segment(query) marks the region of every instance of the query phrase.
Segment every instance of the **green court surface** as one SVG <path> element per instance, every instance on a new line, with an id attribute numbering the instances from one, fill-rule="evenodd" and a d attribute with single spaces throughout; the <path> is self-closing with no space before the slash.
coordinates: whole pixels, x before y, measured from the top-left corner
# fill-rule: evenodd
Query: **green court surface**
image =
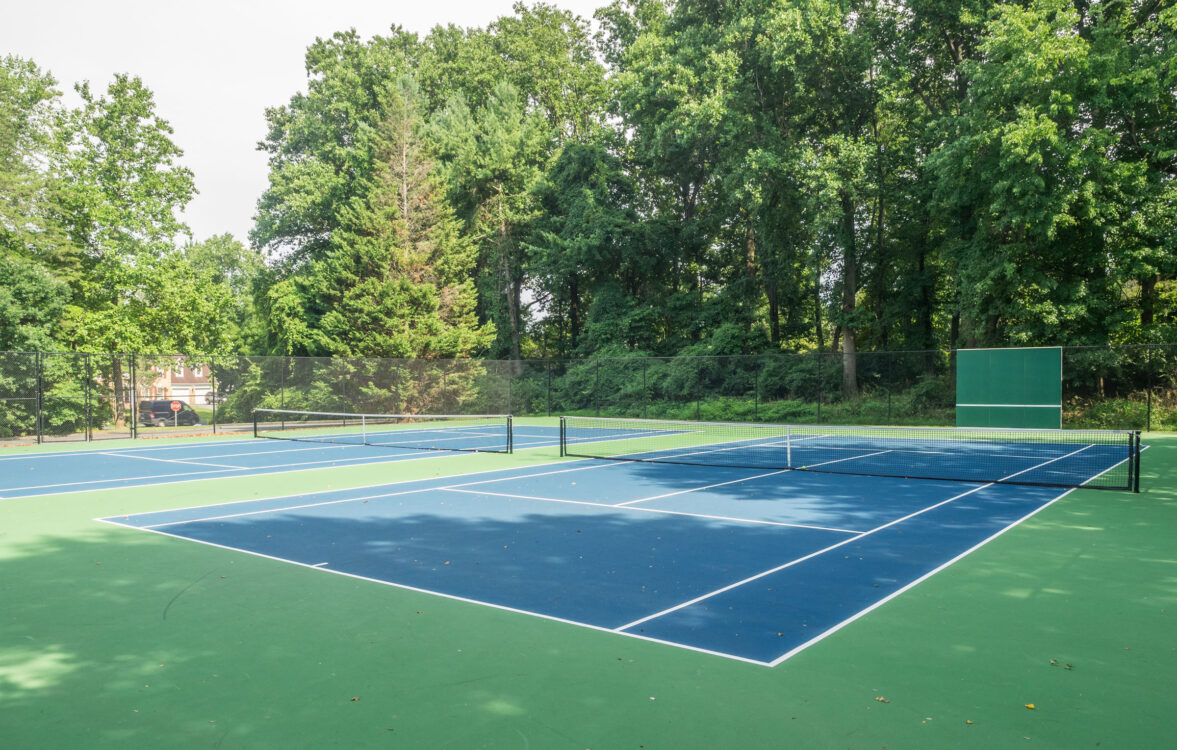
<path id="1" fill-rule="evenodd" d="M 681 748 L 1158 748 L 1172 745 L 1173 696 L 1177 694 L 1177 437 L 1151 434 L 1144 437 L 1142 493 L 1077 491 L 780 665 L 771 668 L 294 566 L 290 564 L 97 522 L 93 518 L 560 461 L 555 448 L 524 450 L 512 455 L 474 455 L 0 500 L 0 748 L 511 748 L 589 750 Z"/>

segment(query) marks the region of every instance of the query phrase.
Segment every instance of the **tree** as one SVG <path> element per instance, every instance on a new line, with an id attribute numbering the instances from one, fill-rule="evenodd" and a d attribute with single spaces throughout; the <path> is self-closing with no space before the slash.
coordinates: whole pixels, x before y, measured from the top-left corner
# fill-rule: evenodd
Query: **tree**
<path id="1" fill-rule="evenodd" d="M 11 56 L 0 58 L 0 254 L 22 258 L 46 266 L 60 278 L 75 272 L 77 249 L 71 244 L 54 216 L 56 180 L 48 167 L 53 146 L 55 122 L 60 112 L 59 93 L 54 77 L 30 61 Z"/>
<path id="2" fill-rule="evenodd" d="M 28 351 L 52 349 L 64 311 L 69 300 L 69 287 L 63 282 L 56 279 L 40 265 L 15 257 L 0 256 L 0 277 L 6 281 L 0 287 L 0 351 Z"/>
<path id="3" fill-rule="evenodd" d="M 264 261 L 260 253 L 234 238 L 231 234 L 225 233 L 184 247 L 183 256 L 198 280 L 200 289 L 218 288 L 229 301 L 230 307 L 222 312 L 221 319 L 229 325 L 224 337 L 232 351 L 246 353 L 261 335 L 256 329 L 256 311 L 254 305 L 254 287 L 264 272 Z"/>
<path id="4" fill-rule="evenodd" d="M 195 193 L 191 172 L 177 163 L 182 151 L 171 141 L 171 126 L 156 114 L 153 96 L 138 78 L 118 74 L 103 96 L 95 96 L 87 83 L 76 86 L 83 106 L 65 115 L 58 129 L 59 147 L 56 168 L 61 176 L 60 202 L 56 208 L 72 242 L 83 251 L 80 271 L 75 280 L 63 338 L 73 348 L 85 351 L 128 352 L 211 352 L 224 350 L 228 342 L 224 320 L 227 292 L 200 279 L 175 244 L 188 230 L 176 215 Z M 122 382 L 121 361 L 114 359 L 114 371 L 103 375 L 113 382 Z M 118 400 L 116 419 L 122 419 L 122 401 Z"/>
<path id="5" fill-rule="evenodd" d="M 1128 133 L 1117 132 L 1116 119 L 1137 117 L 1117 108 L 1133 87 L 1116 22 L 1101 14 L 1087 21 L 1063 0 L 1037 0 L 1028 7 L 1002 6 L 994 10 L 979 49 L 981 59 L 965 68 L 970 80 L 969 93 L 952 138 L 928 160 L 939 181 L 939 197 L 952 208 L 971 207 L 973 225 L 952 252 L 963 291 L 962 312 L 975 325 L 969 335 L 980 344 L 1100 343 L 1127 320 L 1119 290 L 1134 275 L 1133 262 L 1158 255 L 1140 249 L 1143 237 L 1124 231 L 1142 213 L 1151 167 L 1141 149 L 1123 148 Z M 1126 77 L 1127 87 L 1115 83 Z"/>
<path id="6" fill-rule="evenodd" d="M 478 282 L 483 319 L 494 323 L 499 336 L 495 351 L 516 360 L 521 358 L 521 344 L 526 323 L 523 290 L 526 274 L 526 249 L 523 243 L 537 210 L 531 188 L 546 162 L 553 133 L 541 114 L 527 111 L 514 86 L 504 81 L 496 86 L 485 106 L 472 111 L 461 95 L 452 98 L 445 109 L 432 119 L 429 131 L 435 142 L 450 196 L 466 224 L 466 231 L 477 239 L 480 249 Z"/>
<path id="7" fill-rule="evenodd" d="M 461 232 L 461 225 L 447 201 L 433 161 L 422 138 L 423 124 L 419 91 L 414 77 L 401 75 L 382 93 L 383 123 L 374 133 L 371 146 L 375 161 L 372 178 L 362 199 L 353 200 L 340 214 L 330 256 L 315 265 L 310 278 L 319 299 L 325 304 L 318 324 L 327 339 L 335 343 L 339 353 L 364 356 L 399 357 L 467 357 L 487 346 L 494 335 L 493 326 L 475 323 L 475 290 L 471 276 L 477 250 Z"/>

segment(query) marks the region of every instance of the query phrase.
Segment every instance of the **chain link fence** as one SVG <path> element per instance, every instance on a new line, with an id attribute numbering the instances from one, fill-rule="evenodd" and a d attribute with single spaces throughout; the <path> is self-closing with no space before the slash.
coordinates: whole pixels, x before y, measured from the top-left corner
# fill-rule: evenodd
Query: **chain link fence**
<path id="1" fill-rule="evenodd" d="M 751 421 L 800 424 L 951 425 L 955 422 L 955 353 L 948 351 L 862 352 L 847 361 L 840 352 L 777 353 L 746 356 L 637 357 L 514 361 L 151 355 L 49 352 L 0 352 L 0 442 L 13 443 L 245 432 L 251 429 L 253 408 L 375 413 L 432 414 L 596 415 L 717 421 Z M 1063 350 L 1063 427 L 1177 431 L 1177 344 L 1110 347 L 1070 347 Z M 849 365 L 855 377 L 843 378 Z"/>

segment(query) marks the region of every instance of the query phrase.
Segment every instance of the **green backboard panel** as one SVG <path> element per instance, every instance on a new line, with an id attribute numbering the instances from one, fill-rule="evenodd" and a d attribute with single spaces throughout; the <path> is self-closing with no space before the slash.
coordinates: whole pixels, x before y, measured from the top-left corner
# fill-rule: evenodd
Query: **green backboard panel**
<path id="1" fill-rule="evenodd" d="M 1062 370 L 1062 349 L 1057 347 L 1045 348 L 973 349 L 957 350 L 957 398 L 956 421 L 958 426 L 1007 427 L 1016 428 L 1061 428 Z"/>

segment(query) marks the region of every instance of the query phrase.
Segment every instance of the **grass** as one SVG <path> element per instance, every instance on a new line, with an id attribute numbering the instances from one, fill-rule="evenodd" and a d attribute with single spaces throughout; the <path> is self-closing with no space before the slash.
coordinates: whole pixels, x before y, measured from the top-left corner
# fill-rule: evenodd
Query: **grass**
<path id="1" fill-rule="evenodd" d="M 1171 744 L 1172 695 L 1177 694 L 1177 648 L 1172 637 L 1177 601 L 1177 438 L 1147 435 L 1143 494 L 1078 491 L 780 666 L 771 669 L 308 570 L 256 557 L 96 523 L 94 517 L 299 492 L 558 460 L 551 450 L 357 467 L 67 495 L 0 500 L 0 735 L 11 748 L 255 748 L 298 747 L 628 749 L 686 748 L 1163 747 Z"/>

